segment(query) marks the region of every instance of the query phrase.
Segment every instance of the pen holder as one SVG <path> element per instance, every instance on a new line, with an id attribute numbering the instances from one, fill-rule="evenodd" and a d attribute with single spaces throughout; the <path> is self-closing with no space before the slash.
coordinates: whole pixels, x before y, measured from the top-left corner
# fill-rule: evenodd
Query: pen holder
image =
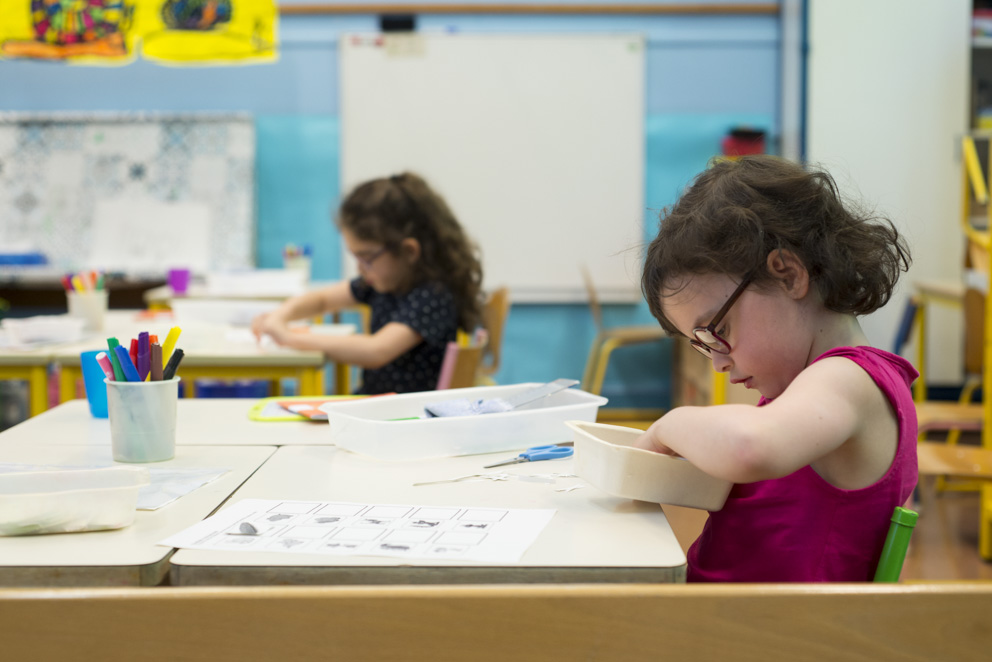
<path id="1" fill-rule="evenodd" d="M 304 282 L 310 282 L 311 266 L 311 259 L 309 255 L 285 256 L 284 259 L 284 269 L 302 271 L 304 274 Z"/>
<path id="2" fill-rule="evenodd" d="M 81 367 L 88 404 L 92 416 L 96 418 L 108 418 L 107 390 L 105 375 L 95 357 L 104 350 L 83 351 L 80 355 Z"/>
<path id="3" fill-rule="evenodd" d="M 68 313 L 72 317 L 83 319 L 84 323 L 83 331 L 102 331 L 104 327 L 104 320 L 108 307 L 108 290 L 74 291 L 67 292 Z"/>
<path id="4" fill-rule="evenodd" d="M 111 432 L 112 456 L 115 461 L 132 463 L 156 462 L 172 459 L 175 453 L 176 410 L 177 409 L 179 376 L 167 381 L 127 382 L 106 380 L 108 407 Z"/>

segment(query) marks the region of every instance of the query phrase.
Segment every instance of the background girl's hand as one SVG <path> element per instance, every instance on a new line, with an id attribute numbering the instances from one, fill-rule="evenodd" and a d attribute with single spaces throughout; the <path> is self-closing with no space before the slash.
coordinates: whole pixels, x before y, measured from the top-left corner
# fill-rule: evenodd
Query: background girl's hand
<path id="1" fill-rule="evenodd" d="M 261 341 L 261 337 L 265 334 L 264 329 L 265 321 L 269 314 L 270 313 L 262 313 L 253 318 L 251 325 L 251 330 L 256 339 L 257 343 Z"/>
<path id="2" fill-rule="evenodd" d="M 274 342 L 280 345 L 284 345 L 290 333 L 290 331 L 285 321 L 280 317 L 274 314 L 270 313 L 257 317 L 252 324 L 252 331 L 260 341 L 262 335 L 267 335 L 271 337 Z"/>

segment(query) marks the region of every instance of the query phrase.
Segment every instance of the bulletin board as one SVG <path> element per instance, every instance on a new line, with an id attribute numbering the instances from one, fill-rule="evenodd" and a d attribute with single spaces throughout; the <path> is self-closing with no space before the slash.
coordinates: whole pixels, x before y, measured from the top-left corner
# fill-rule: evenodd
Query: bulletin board
<path id="1" fill-rule="evenodd" d="M 444 196 L 458 218 L 482 249 L 486 288 L 509 286 L 514 302 L 563 302 L 587 300 L 579 265 L 588 267 L 601 301 L 637 301 L 644 216 L 644 38 L 639 35 L 474 35 L 415 34 L 347 35 L 340 39 L 341 93 L 341 166 L 343 194 L 362 181 L 409 170 L 419 173 Z M 345 257 L 346 272 L 355 273 L 354 261 Z"/>
<path id="2" fill-rule="evenodd" d="M 253 119 L 245 114 L 69 113 L 9 113 L 0 116 L 0 246 L 44 253 L 52 266 L 64 270 L 89 268 L 159 276 L 170 267 L 184 266 L 198 271 L 246 268 L 254 265 L 254 182 L 255 132 Z"/>

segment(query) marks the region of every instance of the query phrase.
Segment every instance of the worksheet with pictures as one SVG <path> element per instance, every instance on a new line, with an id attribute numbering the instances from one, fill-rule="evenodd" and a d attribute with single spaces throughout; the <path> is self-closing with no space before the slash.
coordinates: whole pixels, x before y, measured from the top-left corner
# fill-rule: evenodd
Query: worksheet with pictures
<path id="1" fill-rule="evenodd" d="M 504 563 L 518 561 L 556 512 L 549 509 L 507 509 L 491 508 L 245 499 L 158 544 L 179 548 L 226 551 L 234 550 L 339 555 L 364 555 Z"/>

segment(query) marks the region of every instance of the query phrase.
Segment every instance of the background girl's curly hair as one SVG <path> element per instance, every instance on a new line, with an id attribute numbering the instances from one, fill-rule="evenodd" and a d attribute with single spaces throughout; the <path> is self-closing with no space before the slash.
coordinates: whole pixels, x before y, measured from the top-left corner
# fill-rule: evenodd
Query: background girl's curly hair
<path id="1" fill-rule="evenodd" d="M 338 227 L 346 228 L 363 241 L 381 242 L 392 254 L 397 255 L 402 241 L 407 238 L 415 238 L 421 246 L 421 256 L 415 265 L 409 288 L 427 282 L 443 282 L 453 293 L 458 310 L 460 328 L 471 332 L 480 323 L 482 270 L 477 248 L 469 239 L 444 200 L 417 174 L 407 173 L 369 181 L 356 187 L 342 203 L 338 217 Z"/>
<path id="2" fill-rule="evenodd" d="M 911 261 L 909 249 L 891 221 L 843 202 L 833 179 L 826 171 L 805 168 L 782 158 L 762 155 L 718 162 L 698 176 L 674 205 L 662 212 L 660 232 L 648 247 L 642 279 L 642 291 L 654 316 L 669 333 L 680 333 L 662 311 L 661 298 L 685 286 L 685 277 L 696 274 L 715 273 L 741 278 L 760 266 L 753 280 L 758 287 L 769 285 L 773 278 L 764 266 L 768 254 L 777 249 L 789 249 L 801 259 L 829 311 L 862 315 L 876 310 L 888 302 L 901 271 L 907 270 Z"/>

